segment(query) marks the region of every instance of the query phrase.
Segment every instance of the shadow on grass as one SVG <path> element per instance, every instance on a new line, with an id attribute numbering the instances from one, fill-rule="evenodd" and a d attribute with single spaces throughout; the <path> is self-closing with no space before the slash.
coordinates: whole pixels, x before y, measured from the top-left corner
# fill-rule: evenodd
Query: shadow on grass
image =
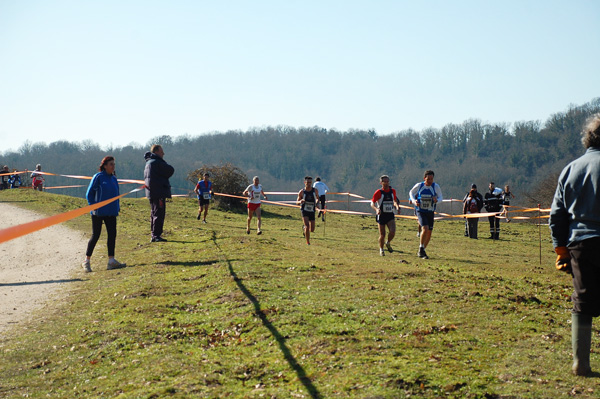
<path id="1" fill-rule="evenodd" d="M 191 266 L 208 266 L 219 263 L 219 261 L 217 260 L 210 260 L 206 261 L 190 261 L 186 262 L 176 261 L 168 261 L 154 263 L 157 264 L 170 265 Z"/>
<path id="2" fill-rule="evenodd" d="M 243 293 L 253 304 L 256 316 L 261 320 L 263 324 L 270 332 L 276 340 L 285 359 L 293 370 L 295 371 L 299 379 L 313 399 L 319 399 L 323 397 L 307 375 L 305 371 L 292 354 L 290 350 L 286 345 L 285 338 L 273 325 L 269 320 L 261 308 L 260 302 L 258 300 L 248 289 L 243 283 L 241 278 L 238 277 L 234 270 L 230 260 L 225 255 L 225 260 L 228 266 L 231 277 L 232 276 L 238 287 Z M 214 244 L 221 253 L 223 252 L 217 242 L 215 233 L 213 232 L 212 241 L 213 239 Z"/>
<path id="3" fill-rule="evenodd" d="M 77 278 L 78 279 L 71 279 L 53 280 L 41 281 L 29 282 L 7 283 L 0 283 L 0 287 L 21 286 L 33 285 L 48 284 L 56 284 L 72 282 L 80 282 L 85 281 L 85 280 Z"/>

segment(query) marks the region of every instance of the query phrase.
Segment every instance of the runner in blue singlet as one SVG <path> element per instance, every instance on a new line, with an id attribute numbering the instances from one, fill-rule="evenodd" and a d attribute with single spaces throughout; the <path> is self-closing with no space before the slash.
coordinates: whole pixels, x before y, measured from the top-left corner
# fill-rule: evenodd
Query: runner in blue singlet
<path id="1" fill-rule="evenodd" d="M 443 200 L 441 189 L 439 185 L 433 182 L 435 173 L 431 170 L 427 170 L 424 174 L 424 181 L 417 183 L 409 192 L 411 202 L 415 204 L 415 208 L 419 222 L 421 226 L 420 244 L 418 254 L 419 258 L 428 259 L 425 249 L 430 240 L 434 223 L 434 214 L 437 203 Z"/>

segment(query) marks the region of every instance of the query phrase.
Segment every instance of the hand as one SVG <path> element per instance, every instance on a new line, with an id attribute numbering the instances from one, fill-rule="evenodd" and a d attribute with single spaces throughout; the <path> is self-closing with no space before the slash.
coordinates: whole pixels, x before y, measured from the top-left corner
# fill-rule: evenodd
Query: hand
<path id="1" fill-rule="evenodd" d="M 571 257 L 569 251 L 567 247 L 561 246 L 563 247 L 556 247 L 555 250 L 557 257 L 555 265 L 557 270 L 565 272 L 572 275 L 571 261 Z"/>

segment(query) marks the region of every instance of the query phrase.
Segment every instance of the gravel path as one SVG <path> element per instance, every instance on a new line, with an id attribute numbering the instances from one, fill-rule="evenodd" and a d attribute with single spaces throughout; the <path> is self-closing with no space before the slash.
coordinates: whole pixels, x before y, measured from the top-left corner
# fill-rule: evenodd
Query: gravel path
<path id="1" fill-rule="evenodd" d="M 83 233 L 75 231 L 59 224 L 13 240 L 0 244 L 0 338 L 4 337 L 10 328 L 27 319 L 33 311 L 54 300 L 60 300 L 60 290 L 69 284 L 84 278 L 80 264 L 83 260 L 88 238 Z M 42 215 L 0 202 L 0 229 L 43 218 Z"/>

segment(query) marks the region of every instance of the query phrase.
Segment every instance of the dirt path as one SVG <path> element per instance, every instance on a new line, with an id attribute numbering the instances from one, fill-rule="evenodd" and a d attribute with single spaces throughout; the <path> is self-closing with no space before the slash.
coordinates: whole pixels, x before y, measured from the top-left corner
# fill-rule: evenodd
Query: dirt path
<path id="1" fill-rule="evenodd" d="M 68 284 L 83 278 L 83 273 L 72 273 L 79 270 L 88 240 L 83 234 L 61 225 L 56 225 L 37 232 L 0 244 L 0 338 L 4 337 L 10 328 L 27 319 L 33 311 L 40 308 L 48 301 L 60 299 L 59 291 Z M 0 202 L 0 229 L 42 218 L 39 214 Z"/>

